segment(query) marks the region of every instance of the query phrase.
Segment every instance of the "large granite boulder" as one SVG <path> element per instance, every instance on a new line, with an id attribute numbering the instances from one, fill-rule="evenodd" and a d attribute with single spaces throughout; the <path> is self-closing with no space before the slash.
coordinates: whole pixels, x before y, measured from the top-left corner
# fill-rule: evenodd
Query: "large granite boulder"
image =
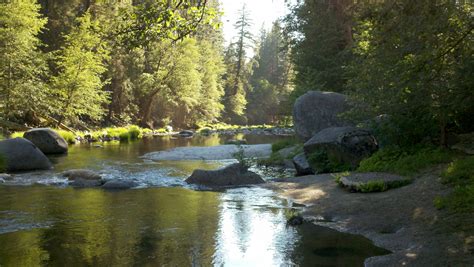
<path id="1" fill-rule="evenodd" d="M 361 160 L 373 154 L 378 149 L 378 145 L 376 139 L 369 131 L 353 127 L 332 127 L 320 131 L 304 144 L 304 150 L 306 155 L 310 155 L 314 153 L 324 154 L 325 158 L 335 164 L 342 164 L 349 165 L 353 170 L 357 167 Z"/>
<path id="2" fill-rule="evenodd" d="M 340 118 L 340 114 L 349 110 L 350 107 L 346 100 L 346 96 L 342 94 L 331 92 L 310 91 L 298 98 L 294 104 L 293 115 L 294 126 L 297 136 L 301 139 L 305 141 L 309 140 L 313 136 L 320 131 L 326 128 L 333 127 L 350 126 L 352 124 Z"/>
<path id="3" fill-rule="evenodd" d="M 24 138 L 28 139 L 34 144 L 45 154 L 62 154 L 68 152 L 68 145 L 64 138 L 59 135 L 58 133 L 51 129 L 47 128 L 37 128 L 28 131 L 24 133 Z"/>
<path id="4" fill-rule="evenodd" d="M 16 138 L 14 139 L 9 139 L 0 141 L 0 154 L 5 158 L 7 171 L 19 171 L 36 170 L 51 169 L 52 165 L 48 158 L 44 154 L 41 150 L 28 140 L 23 138 Z"/>
<path id="5" fill-rule="evenodd" d="M 293 158 L 293 163 L 296 170 L 296 175 L 299 176 L 309 175 L 314 174 L 314 171 L 308 162 L 304 153 L 300 153 Z"/>
<path id="6" fill-rule="evenodd" d="M 67 177 L 69 181 L 69 185 L 76 187 L 86 188 L 87 187 L 96 187 L 101 186 L 106 182 L 101 178 L 103 177 L 99 174 L 91 170 L 83 169 L 72 169 L 74 170 L 69 170 L 62 173 L 62 176 Z"/>
<path id="7" fill-rule="evenodd" d="M 258 184 L 266 182 L 257 174 L 248 170 L 246 167 L 239 163 L 236 163 L 220 169 L 214 170 L 195 170 L 190 177 L 185 180 L 188 184 L 195 184 L 208 186 L 213 187 L 236 186 L 254 184 Z"/>

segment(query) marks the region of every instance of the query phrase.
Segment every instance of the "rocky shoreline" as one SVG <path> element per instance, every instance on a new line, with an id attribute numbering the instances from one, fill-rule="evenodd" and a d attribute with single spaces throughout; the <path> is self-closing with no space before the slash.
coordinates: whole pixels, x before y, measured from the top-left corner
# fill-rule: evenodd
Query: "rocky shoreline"
<path id="1" fill-rule="evenodd" d="M 344 232 L 363 235 L 373 241 L 376 245 L 391 251 L 388 255 L 369 258 L 365 261 L 365 266 L 471 266 L 474 261 L 474 236 L 454 228 L 450 219 L 451 214 L 435 209 L 433 202 L 438 195 L 446 195 L 451 189 L 439 182 L 439 170 L 430 170 L 419 175 L 410 185 L 380 193 L 351 193 L 337 185 L 332 174 L 312 175 L 278 180 L 278 182 L 268 183 L 260 186 L 274 190 L 281 196 L 308 206 L 302 215 L 306 220 L 318 225 L 329 227 Z M 474 223 L 473 218 L 467 214 L 460 220 L 469 223 Z"/>

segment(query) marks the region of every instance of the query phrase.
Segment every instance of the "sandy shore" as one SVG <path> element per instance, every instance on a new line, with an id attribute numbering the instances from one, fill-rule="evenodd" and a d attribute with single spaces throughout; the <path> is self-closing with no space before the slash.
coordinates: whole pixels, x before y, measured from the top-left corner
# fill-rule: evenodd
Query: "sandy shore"
<path id="1" fill-rule="evenodd" d="M 440 211 L 435 208 L 433 202 L 436 196 L 445 195 L 450 189 L 439 182 L 439 169 L 421 174 L 411 185 L 381 193 L 351 193 L 337 186 L 332 176 L 328 174 L 307 176 L 282 180 L 262 186 L 278 191 L 283 196 L 308 206 L 303 216 L 316 224 L 329 227 L 345 232 L 363 235 L 371 240 L 378 246 L 388 249 L 394 253 L 385 256 L 373 257 L 366 260 L 365 266 L 474 266 L 474 215 L 468 214 L 453 216 L 444 211 Z"/>

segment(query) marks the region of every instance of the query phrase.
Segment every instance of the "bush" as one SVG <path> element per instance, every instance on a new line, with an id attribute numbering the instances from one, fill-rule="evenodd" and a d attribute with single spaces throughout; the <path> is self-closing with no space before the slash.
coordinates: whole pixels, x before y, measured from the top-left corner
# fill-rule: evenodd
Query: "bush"
<path id="1" fill-rule="evenodd" d="M 357 171 L 366 172 L 390 172 L 402 175 L 411 175 L 416 173 L 425 168 L 436 164 L 449 162 L 453 157 L 453 153 L 447 150 L 431 146 L 417 146 L 410 148 L 401 148 L 392 146 L 383 148 L 375 153 L 370 157 L 362 161 Z"/>
<path id="2" fill-rule="evenodd" d="M 447 208 L 453 211 L 462 212 L 474 212 L 474 156 L 470 156 L 465 158 L 456 160 L 450 164 L 446 170 L 441 174 L 442 182 L 454 186 L 454 191 L 445 197 L 440 197 L 435 200 L 435 204 L 437 208 Z"/>
<path id="3" fill-rule="evenodd" d="M 132 140 L 137 140 L 141 134 L 141 131 L 139 127 L 134 125 L 133 125 L 131 126 L 130 126 L 128 131 L 129 135 L 129 139 Z"/>
<path id="4" fill-rule="evenodd" d="M 129 132 L 121 132 L 119 135 L 119 140 L 122 142 L 127 142 L 131 140 L 131 137 Z"/>
<path id="5" fill-rule="evenodd" d="M 75 144 L 76 140 L 76 135 L 73 133 L 72 132 L 58 129 L 54 129 L 54 131 L 55 131 L 62 137 L 70 144 Z"/>
<path id="6" fill-rule="evenodd" d="M 272 144 L 272 152 L 276 152 L 282 149 L 293 146 L 300 143 L 299 140 L 295 139 L 288 139 L 284 140 L 278 141 Z"/>
<path id="7" fill-rule="evenodd" d="M 308 155 L 308 162 L 316 173 L 323 173 L 342 172 L 351 170 L 351 166 L 348 164 L 342 163 L 338 160 L 329 156 L 327 152 L 323 150 L 318 150 Z"/>
<path id="8" fill-rule="evenodd" d="M 22 138 L 24 134 L 24 132 L 15 132 L 11 134 L 10 137 L 10 138 L 14 139 L 12 138 Z"/>

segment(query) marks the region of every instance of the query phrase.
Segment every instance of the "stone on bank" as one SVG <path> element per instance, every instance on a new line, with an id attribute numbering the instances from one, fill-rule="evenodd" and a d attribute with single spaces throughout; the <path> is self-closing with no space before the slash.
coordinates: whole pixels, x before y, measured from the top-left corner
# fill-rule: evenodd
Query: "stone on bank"
<path id="1" fill-rule="evenodd" d="M 24 138 L 28 139 L 34 144 L 45 154 L 62 154 L 67 153 L 68 149 L 68 144 L 63 137 L 62 137 L 55 131 L 51 129 L 47 128 L 37 128 L 28 131 L 24 133 Z"/>
<path id="2" fill-rule="evenodd" d="M 9 139 L 0 141 L 0 154 L 5 158 L 6 164 L 6 171 L 19 171 L 38 170 L 42 170 L 51 169 L 52 165 L 48 158 L 44 154 L 40 149 L 27 139 L 23 138 L 16 138 L 14 139 Z"/>

